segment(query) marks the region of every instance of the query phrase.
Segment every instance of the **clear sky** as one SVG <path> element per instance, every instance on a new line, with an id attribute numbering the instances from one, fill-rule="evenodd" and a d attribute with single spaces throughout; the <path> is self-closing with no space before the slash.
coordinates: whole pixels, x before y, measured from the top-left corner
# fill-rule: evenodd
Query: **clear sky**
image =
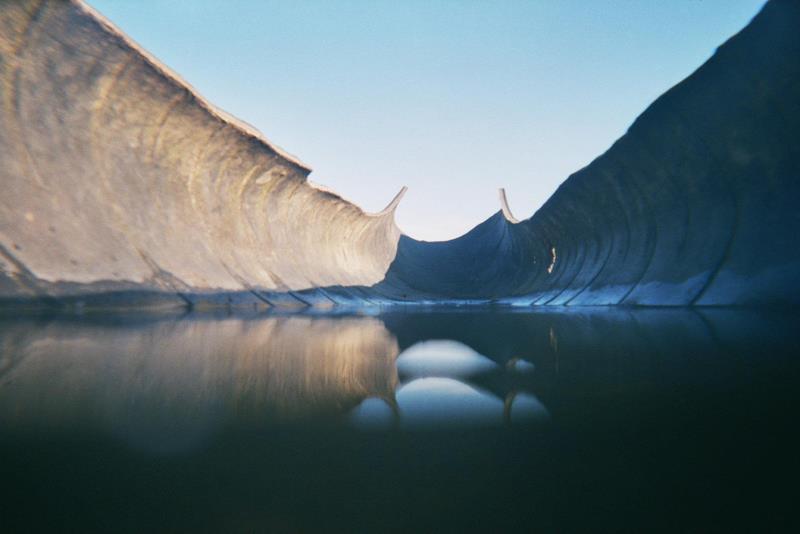
<path id="1" fill-rule="evenodd" d="M 605 151 L 655 98 L 700 66 L 722 42 L 746 25 L 765 0 L 540 0 L 495 2 L 460 0 L 419 1 L 199 0 L 88 0 L 92 5 L 221 108 L 259 128 L 270 140 L 314 168 L 310 180 L 326 185 L 368 211 L 380 211 L 404 184 L 410 188 L 398 211 L 398 225 L 411 236 L 430 241 L 458 236 L 500 209 L 496 189 L 505 186 L 514 215 L 521 220 L 533 214 L 565 178 Z"/>

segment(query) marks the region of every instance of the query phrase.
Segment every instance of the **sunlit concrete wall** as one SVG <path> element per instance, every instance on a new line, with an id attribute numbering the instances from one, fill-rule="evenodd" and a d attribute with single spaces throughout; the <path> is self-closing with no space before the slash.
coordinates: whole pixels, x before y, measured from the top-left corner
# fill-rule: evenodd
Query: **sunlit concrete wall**
<path id="1" fill-rule="evenodd" d="M 390 211 L 370 216 L 351 203 L 307 183 L 308 168 L 269 143 L 260 133 L 214 108 L 171 72 L 140 49 L 81 2 L 47 1 L 5 1 L 0 4 L 0 171 L 0 296 L 62 297 L 67 295 L 127 290 L 153 290 L 192 299 L 203 293 L 236 292 L 257 303 L 260 298 L 248 290 L 281 292 L 318 286 L 368 284 L 381 280 L 392 258 L 399 234 Z"/>

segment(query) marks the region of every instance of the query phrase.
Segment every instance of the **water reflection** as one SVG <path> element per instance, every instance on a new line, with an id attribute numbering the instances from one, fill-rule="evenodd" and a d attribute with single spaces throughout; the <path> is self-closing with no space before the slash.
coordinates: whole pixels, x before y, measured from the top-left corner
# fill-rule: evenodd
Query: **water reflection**
<path id="1" fill-rule="evenodd" d="M 396 340 L 377 319 L 366 318 L 318 318 L 297 316 L 250 319 L 233 317 L 215 319 L 207 317 L 153 318 L 132 322 L 123 317 L 115 321 L 84 319 L 24 320 L 4 321 L 0 327 L 3 350 L 3 373 L 0 377 L 0 423 L 4 426 L 34 425 L 49 429 L 82 425 L 105 427 L 136 446 L 157 451 L 183 450 L 200 443 L 211 431 L 232 420 L 242 422 L 333 416 L 345 412 L 369 396 L 392 399 L 398 382 L 394 362 L 399 350 Z"/>
<path id="2" fill-rule="evenodd" d="M 754 509 L 740 488 L 759 488 L 772 509 L 781 496 L 764 492 L 781 465 L 753 467 L 773 458 L 776 465 L 797 405 L 797 315 L 791 311 L 550 309 L 524 312 L 438 310 L 419 312 L 389 311 L 372 315 L 153 315 L 12 317 L 0 318 L 0 456 L 6 491 L 0 494 L 19 531 L 86 530 L 87 523 L 104 531 L 151 531 L 150 517 L 163 518 L 158 529 L 178 531 L 331 531 L 422 530 L 515 530 L 545 519 L 544 530 L 568 530 L 575 517 L 610 526 L 630 526 L 637 513 L 672 518 L 689 497 L 707 509 Z M 711 513 L 702 526 L 718 525 L 719 513 Z"/>
<path id="3" fill-rule="evenodd" d="M 3 341 L 3 365 L 0 380 L 0 423 L 7 427 L 32 425 L 47 428 L 84 426 L 103 427 L 132 446 L 153 452 L 181 452 L 203 444 L 209 434 L 233 420 L 280 421 L 307 418 L 334 418 L 345 415 L 370 427 L 401 419 L 404 426 L 428 425 L 432 422 L 479 425 L 509 422 L 510 394 L 470 384 L 469 380 L 502 382 L 510 371 L 530 370 L 533 365 L 517 358 L 504 367 L 460 342 L 440 339 L 419 341 L 401 350 L 397 337 L 378 317 L 302 316 L 215 317 L 197 315 L 178 317 L 73 317 L 5 320 L 0 325 L 0 337 Z"/>
<path id="4" fill-rule="evenodd" d="M 397 396 L 402 418 L 416 426 L 433 426 L 439 428 L 443 425 L 459 426 L 466 424 L 476 424 L 489 425 L 503 422 L 504 402 L 487 392 L 450 378 L 435 377 L 415 379 L 399 389 Z"/>
<path id="5" fill-rule="evenodd" d="M 466 377 L 491 371 L 497 367 L 496 363 L 461 343 L 449 340 L 431 340 L 417 343 L 403 351 L 397 362 L 398 371 L 405 377 L 446 376 L 453 377 L 459 376 Z"/>
<path id="6" fill-rule="evenodd" d="M 747 367 L 749 345 L 776 342 L 793 321 L 784 314 L 773 316 L 737 311 L 606 310 L 563 313 L 389 313 L 376 317 L 350 316 L 266 315 L 247 317 L 182 316 L 7 318 L 0 322 L 0 424 L 8 428 L 16 425 L 50 427 L 83 425 L 102 426 L 138 447 L 159 451 L 183 450 L 201 443 L 213 430 L 233 420 L 237 422 L 346 417 L 363 425 L 454 423 L 479 425 L 538 420 L 549 414 L 548 403 L 583 390 L 594 396 L 622 389 L 676 387 L 693 382 L 726 383 Z"/>

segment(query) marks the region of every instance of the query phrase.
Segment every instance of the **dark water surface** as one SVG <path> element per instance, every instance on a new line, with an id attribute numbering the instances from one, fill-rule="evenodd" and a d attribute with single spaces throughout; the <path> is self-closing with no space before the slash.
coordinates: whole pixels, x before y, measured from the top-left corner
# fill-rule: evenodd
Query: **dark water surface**
<path id="1" fill-rule="evenodd" d="M 793 431 L 798 422 L 798 314 L 786 311 L 650 309 L 643 310 L 462 311 L 455 309 L 366 315 L 164 315 L 0 316 L 0 531 L 212 531 L 216 532 L 395 531 L 643 530 L 708 531 L 787 529 L 794 518 L 797 455 Z"/>

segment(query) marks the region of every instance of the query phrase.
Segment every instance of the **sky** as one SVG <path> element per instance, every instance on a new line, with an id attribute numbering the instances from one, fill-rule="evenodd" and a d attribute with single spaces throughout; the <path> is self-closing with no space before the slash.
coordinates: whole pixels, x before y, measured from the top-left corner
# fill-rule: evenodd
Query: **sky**
<path id="1" fill-rule="evenodd" d="M 181 76 L 217 106 L 261 130 L 269 140 L 314 169 L 309 179 L 332 189 L 369 212 L 379 212 L 404 185 L 410 187 L 397 212 L 397 224 L 408 236 L 435 241 L 457 237 L 499 210 L 498 187 L 506 188 L 512 213 L 519 219 L 529 218 L 570 174 L 580 169 L 609 148 L 654 99 L 699 67 L 724 41 L 744 27 L 763 5 L 764 0 L 564 0 L 495 1 L 449 0 L 362 1 L 282 0 L 88 0 L 95 8 Z"/>

